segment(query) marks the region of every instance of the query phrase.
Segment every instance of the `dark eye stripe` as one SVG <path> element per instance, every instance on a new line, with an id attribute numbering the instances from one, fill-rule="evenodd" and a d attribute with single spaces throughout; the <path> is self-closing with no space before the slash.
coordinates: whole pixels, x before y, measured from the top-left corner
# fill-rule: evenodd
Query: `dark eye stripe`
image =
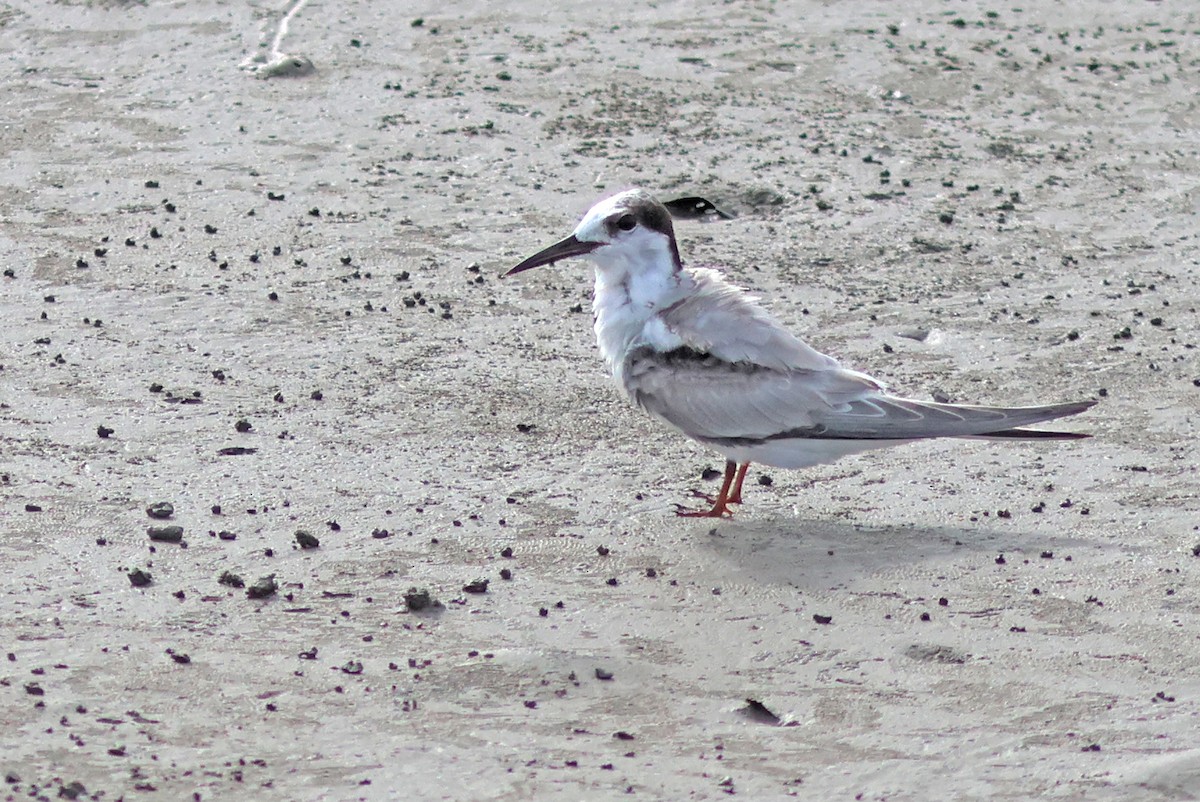
<path id="1" fill-rule="evenodd" d="M 617 227 L 626 232 L 632 230 L 636 227 L 637 223 L 636 219 L 633 214 L 628 213 L 621 216 L 617 221 Z"/>

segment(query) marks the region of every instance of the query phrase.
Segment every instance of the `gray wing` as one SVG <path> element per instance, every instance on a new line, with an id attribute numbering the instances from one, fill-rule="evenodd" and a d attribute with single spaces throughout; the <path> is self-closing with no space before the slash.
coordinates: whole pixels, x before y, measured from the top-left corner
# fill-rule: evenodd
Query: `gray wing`
<path id="1" fill-rule="evenodd" d="M 686 273 L 692 284 L 687 295 L 680 301 L 660 313 L 661 322 L 682 344 L 733 363 L 745 362 L 780 370 L 793 369 L 823 370 L 838 367 L 834 358 L 821 353 L 790 333 L 751 297 L 742 290 L 726 282 L 717 271 L 706 269 L 688 269 Z"/>
<path id="2" fill-rule="evenodd" d="M 896 440 L 956 436 L 1022 436 L 1014 428 L 1081 412 L 1094 402 L 1014 408 L 957 405 L 918 401 L 887 395 L 871 377 L 841 368 L 776 370 L 744 362 L 730 362 L 686 347 L 664 354 L 645 347 L 629 354 L 624 375 L 626 390 L 641 407 L 696 439 L 716 443 L 723 441 L 749 442 L 796 438 Z"/>

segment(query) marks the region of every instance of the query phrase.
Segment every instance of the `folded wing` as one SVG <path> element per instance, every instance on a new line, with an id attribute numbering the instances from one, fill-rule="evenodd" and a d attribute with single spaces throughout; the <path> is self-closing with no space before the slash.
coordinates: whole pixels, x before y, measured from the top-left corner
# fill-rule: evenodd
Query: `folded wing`
<path id="1" fill-rule="evenodd" d="M 796 438 L 858 440 L 904 440 L 940 437 L 988 436 L 1003 437 L 1040 436 L 1036 433 L 1012 431 L 1020 427 L 1081 412 L 1095 402 L 1012 408 L 943 404 L 906 399 L 886 394 L 878 383 L 866 375 L 840 368 L 779 370 L 748 362 L 731 361 L 687 347 L 663 354 L 647 348 L 633 351 L 628 358 L 624 378 L 627 391 L 641 407 L 696 439 L 712 443 L 747 443 Z"/>

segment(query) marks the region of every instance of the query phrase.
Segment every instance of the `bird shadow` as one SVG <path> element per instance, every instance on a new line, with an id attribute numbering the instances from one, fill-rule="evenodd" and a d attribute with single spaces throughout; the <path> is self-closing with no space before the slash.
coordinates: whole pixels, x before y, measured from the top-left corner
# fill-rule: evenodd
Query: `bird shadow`
<path id="1" fill-rule="evenodd" d="M 1094 546 L 1094 542 L 1066 534 L 1050 535 L 1017 530 L 996 531 L 992 529 L 909 525 L 868 525 L 834 521 L 779 517 L 765 520 L 726 520 L 711 528 L 700 542 L 722 565 L 722 569 L 754 584 L 831 589 L 847 586 L 882 574 L 923 572 L 939 565 L 960 566 L 993 564 L 998 561 L 1027 559 Z"/>

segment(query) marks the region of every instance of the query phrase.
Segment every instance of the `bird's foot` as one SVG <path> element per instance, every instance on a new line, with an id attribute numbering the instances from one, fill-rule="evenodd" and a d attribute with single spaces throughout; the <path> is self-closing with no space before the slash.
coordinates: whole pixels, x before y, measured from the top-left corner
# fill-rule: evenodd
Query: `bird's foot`
<path id="1" fill-rule="evenodd" d="M 733 512 L 728 506 L 730 502 L 726 500 L 717 500 L 709 510 L 691 510 L 680 504 L 676 504 L 676 515 L 679 517 L 703 517 L 718 518 L 727 517 L 732 518 Z"/>

